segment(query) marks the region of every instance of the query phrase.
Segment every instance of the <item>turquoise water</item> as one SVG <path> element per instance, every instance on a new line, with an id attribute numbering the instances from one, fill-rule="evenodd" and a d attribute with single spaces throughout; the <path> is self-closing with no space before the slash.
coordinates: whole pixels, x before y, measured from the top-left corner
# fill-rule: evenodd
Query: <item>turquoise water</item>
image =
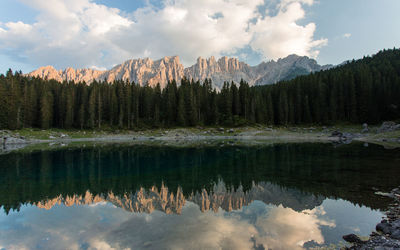
<path id="1" fill-rule="evenodd" d="M 388 206 L 391 200 L 375 194 L 376 191 L 386 192 L 400 184 L 400 150 L 386 150 L 380 146 L 355 144 L 336 147 L 330 144 L 315 144 L 307 143 L 248 146 L 230 146 L 222 145 L 190 147 L 179 147 L 112 144 L 20 153 L 11 153 L 0 156 L 0 249 L 153 249 L 297 249 L 340 244 L 342 235 L 350 233 L 368 236 L 383 215 L 382 211 Z"/>

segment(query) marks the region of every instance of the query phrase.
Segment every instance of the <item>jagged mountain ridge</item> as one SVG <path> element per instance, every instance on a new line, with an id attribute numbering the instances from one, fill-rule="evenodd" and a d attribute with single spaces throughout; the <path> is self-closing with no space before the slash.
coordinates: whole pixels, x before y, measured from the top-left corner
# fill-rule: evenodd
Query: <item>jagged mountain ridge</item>
<path id="1" fill-rule="evenodd" d="M 333 66 L 329 65 L 321 66 L 315 60 L 305 56 L 289 55 L 288 57 L 275 61 L 263 62 L 256 66 L 251 66 L 234 58 L 222 57 L 217 60 L 213 57 L 206 59 L 199 57 L 194 65 L 186 68 L 181 64 L 178 56 L 167 57 L 154 61 L 150 58 L 129 60 L 108 70 L 82 69 L 76 69 L 68 68 L 64 70 L 57 70 L 51 66 L 42 67 L 29 73 L 28 76 L 46 79 L 54 79 L 58 81 L 93 82 L 94 80 L 112 82 L 115 80 L 121 80 L 138 83 L 142 86 L 146 84 L 154 86 L 158 83 L 163 87 L 170 81 L 175 80 L 179 82 L 183 77 L 190 79 L 203 81 L 207 78 L 212 80 L 213 84 L 216 88 L 221 88 L 224 82 L 238 82 L 242 79 L 248 82 L 251 86 L 258 85 L 272 84 L 282 80 L 288 80 L 300 75 L 327 69 Z"/>

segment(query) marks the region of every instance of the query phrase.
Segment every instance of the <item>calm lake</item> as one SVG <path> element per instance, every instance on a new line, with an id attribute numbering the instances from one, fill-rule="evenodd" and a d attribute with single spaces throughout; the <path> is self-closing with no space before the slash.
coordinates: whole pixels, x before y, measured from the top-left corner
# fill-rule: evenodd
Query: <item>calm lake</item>
<path id="1" fill-rule="evenodd" d="M 315 144 L 311 143 L 244 146 L 217 143 L 209 146 L 175 147 L 171 146 L 111 144 L 96 146 L 77 146 L 45 151 L 17 152 L 0 155 L 0 249 L 244 249 L 298 249 L 341 244 L 343 235 L 351 233 L 367 236 L 373 231 L 391 200 L 375 193 L 388 191 L 400 185 L 400 149 L 389 150 L 377 145 L 350 144 L 337 147 L 331 144 Z"/>

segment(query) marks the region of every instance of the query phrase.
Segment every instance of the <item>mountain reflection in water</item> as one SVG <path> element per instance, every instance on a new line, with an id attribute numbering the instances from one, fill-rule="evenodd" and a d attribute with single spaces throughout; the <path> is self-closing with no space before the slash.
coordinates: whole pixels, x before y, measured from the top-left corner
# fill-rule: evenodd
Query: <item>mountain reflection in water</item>
<path id="1" fill-rule="evenodd" d="M 233 210 L 238 210 L 256 200 L 261 201 L 267 204 L 281 205 L 285 207 L 289 207 L 296 211 L 308 209 L 312 209 L 322 204 L 324 197 L 303 193 L 293 189 L 286 189 L 270 183 L 265 183 L 253 184 L 251 188 L 247 191 L 243 191 L 242 185 L 236 190 L 233 189 L 229 190 L 221 179 L 210 191 L 203 189 L 199 192 L 193 193 L 186 197 L 184 196 L 181 188 L 179 187 L 176 192 L 170 192 L 166 186 L 162 185 L 160 189 L 154 186 L 148 190 L 141 188 L 135 193 L 129 193 L 119 196 L 110 192 L 106 194 L 93 195 L 88 191 L 83 195 L 77 195 L 62 197 L 61 195 L 55 198 L 33 203 L 35 206 L 49 210 L 54 206 L 62 204 L 68 207 L 76 205 L 90 205 L 103 202 L 108 202 L 129 212 L 140 212 L 151 213 L 155 210 L 161 211 L 170 214 L 174 213 L 181 214 L 182 209 L 186 202 L 191 202 L 197 204 L 202 212 L 210 210 L 218 212 L 219 208 L 229 212 Z"/>
<path id="2" fill-rule="evenodd" d="M 0 207 L 5 211 L 0 213 L 0 249 L 92 249 L 124 248 L 138 249 L 293 249 L 338 243 L 343 234 L 354 233 L 368 235 L 383 214 L 377 209 L 384 209 L 390 200 L 374 194 L 376 190 L 387 191 L 398 185 L 400 150 L 387 150 L 373 145 L 367 148 L 357 144 L 336 148 L 328 144 L 283 144 L 264 146 L 217 146 L 181 148 L 177 147 L 124 145 L 114 144 L 107 146 L 79 147 L 60 150 L 13 153 L 0 156 Z"/>
<path id="3" fill-rule="evenodd" d="M 298 211 L 283 205 L 267 204 L 258 200 L 250 203 L 240 209 L 229 212 L 222 209 L 215 211 L 207 210 L 202 212 L 200 206 L 194 202 L 187 200 L 179 209 L 180 214 L 167 214 L 156 209 L 151 213 L 133 213 L 120 208 L 122 200 L 115 200 L 110 196 L 104 202 L 89 193 L 82 197 L 72 197 L 68 200 L 53 200 L 57 204 L 49 203 L 53 207 L 49 210 L 42 209 L 35 206 L 22 206 L 19 212 L 12 212 L 6 216 L 0 216 L 0 243 L 8 249 L 22 249 L 26 248 L 47 249 L 302 249 L 304 244 L 320 245 L 336 243 L 345 231 L 354 231 L 353 225 L 364 225 L 358 230 L 359 234 L 368 234 L 382 214 L 365 207 L 355 207 L 349 201 L 325 199 L 324 201 L 304 201 L 304 205 L 309 204 L 311 208 Z M 90 204 L 84 206 L 77 204 Z M 310 197 L 304 196 L 306 200 Z"/>

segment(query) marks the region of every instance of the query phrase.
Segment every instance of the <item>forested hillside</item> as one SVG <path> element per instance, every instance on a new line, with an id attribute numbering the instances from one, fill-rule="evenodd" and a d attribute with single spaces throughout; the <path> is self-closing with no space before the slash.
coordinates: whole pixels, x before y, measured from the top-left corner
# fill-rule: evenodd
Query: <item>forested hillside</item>
<path id="1" fill-rule="evenodd" d="M 382 51 L 373 56 L 350 62 L 339 67 L 271 85 L 258 87 L 251 87 L 243 80 L 239 84 L 225 83 L 220 92 L 213 90 L 209 79 L 201 83 L 184 79 L 178 84 L 174 81 L 168 83 L 164 90 L 158 85 L 154 88 L 147 86 L 142 87 L 134 83 L 116 81 L 112 83 L 94 82 L 89 85 L 83 83 L 48 81 L 37 78 L 24 77 L 21 73 L 9 71 L 0 77 L 0 128 L 19 129 L 24 127 L 77 129 L 112 128 L 165 127 L 179 126 L 216 125 L 236 126 L 252 123 L 275 125 L 302 124 L 334 124 L 340 122 L 363 123 L 377 123 L 384 120 L 400 119 L 400 49 Z"/>

